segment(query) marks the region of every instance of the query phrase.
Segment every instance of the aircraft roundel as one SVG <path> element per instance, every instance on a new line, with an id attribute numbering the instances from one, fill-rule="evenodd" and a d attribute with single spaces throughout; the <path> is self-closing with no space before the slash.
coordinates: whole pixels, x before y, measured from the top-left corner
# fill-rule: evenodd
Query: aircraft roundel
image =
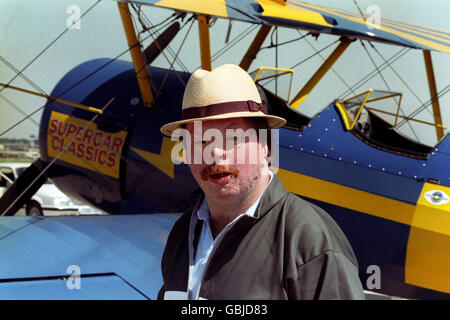
<path id="1" fill-rule="evenodd" d="M 438 190 L 433 190 L 426 192 L 424 196 L 427 201 L 433 204 L 437 205 L 441 205 L 445 204 L 449 202 L 449 197 L 445 192 Z"/>

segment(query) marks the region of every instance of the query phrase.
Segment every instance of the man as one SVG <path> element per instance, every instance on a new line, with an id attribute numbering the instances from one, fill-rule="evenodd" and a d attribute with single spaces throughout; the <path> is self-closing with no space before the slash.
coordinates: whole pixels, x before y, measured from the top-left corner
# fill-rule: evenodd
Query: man
<path id="1" fill-rule="evenodd" d="M 182 120 L 164 125 L 160 130 L 167 135 L 182 135 L 187 154 L 187 163 L 200 188 L 192 197 L 192 208 L 176 222 L 168 238 L 162 261 L 163 285 L 157 298 L 192 299 L 363 299 L 364 295 L 359 278 L 356 258 L 344 234 L 328 214 L 318 207 L 287 191 L 282 185 L 277 175 L 269 170 L 269 148 L 264 130 L 282 127 L 285 123 L 284 119 L 268 114 L 255 85 L 247 73 L 236 65 L 223 65 L 210 72 L 200 69 L 193 73 L 186 87 L 182 107 Z"/>

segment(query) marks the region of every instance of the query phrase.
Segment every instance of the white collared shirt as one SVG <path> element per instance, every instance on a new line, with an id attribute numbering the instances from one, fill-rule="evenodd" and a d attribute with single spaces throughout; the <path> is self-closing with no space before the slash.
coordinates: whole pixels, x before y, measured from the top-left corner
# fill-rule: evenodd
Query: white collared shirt
<path id="1" fill-rule="evenodd" d="M 203 220 L 202 228 L 200 232 L 195 256 L 193 269 L 191 267 L 188 288 L 189 292 L 188 299 L 199 299 L 200 286 L 208 259 L 215 245 L 227 230 L 239 219 L 244 215 L 254 217 L 258 206 L 265 189 L 264 190 L 256 201 L 250 206 L 246 212 L 238 216 L 223 229 L 215 239 L 213 239 L 210 224 L 209 208 L 205 197 L 197 212 L 197 216 L 199 220 Z M 273 177 L 273 171 L 269 170 L 270 180 L 266 187 L 266 189 Z"/>

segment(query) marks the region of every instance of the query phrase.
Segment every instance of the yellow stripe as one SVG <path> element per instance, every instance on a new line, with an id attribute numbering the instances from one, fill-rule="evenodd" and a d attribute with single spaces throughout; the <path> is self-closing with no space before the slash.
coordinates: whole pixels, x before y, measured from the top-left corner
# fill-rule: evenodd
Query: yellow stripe
<path id="1" fill-rule="evenodd" d="M 406 39 L 428 47 L 438 51 L 450 53 L 450 46 L 441 45 L 441 44 L 425 39 L 389 28 L 384 26 L 379 27 L 369 22 L 367 22 L 360 18 L 354 18 L 350 16 L 337 13 L 337 12 L 321 7 L 305 3 L 302 3 L 302 5 L 321 10 L 328 13 L 333 14 L 358 23 L 373 27 L 375 29 L 379 29 Z"/>
<path id="2" fill-rule="evenodd" d="M 417 31 L 427 32 L 432 33 L 438 36 L 446 37 L 450 37 L 449 31 L 442 29 L 429 27 L 411 24 L 400 21 L 398 21 L 390 19 L 383 18 L 380 20 L 384 23 L 387 23 L 393 26 L 401 26 L 407 29 L 414 29 Z M 333 8 L 331 9 L 332 8 L 328 9 L 333 12 L 340 13 L 344 15 L 356 18 L 361 18 L 361 15 L 359 14 L 354 13 L 341 10 Z"/>
<path id="3" fill-rule="evenodd" d="M 201 14 L 228 18 L 225 0 L 205 0 L 201 1 L 197 0 L 161 0 L 154 5 L 171 9 L 180 10 L 198 13 Z"/>
<path id="4" fill-rule="evenodd" d="M 422 30 L 425 32 L 431 32 L 437 34 L 435 35 L 450 36 L 450 31 L 448 30 L 437 28 L 426 26 L 411 24 L 406 22 L 383 18 L 382 21 L 386 21 L 394 24 L 396 23 L 400 25 L 404 26 L 407 28 L 412 28 Z"/>
<path id="5" fill-rule="evenodd" d="M 436 32 L 423 29 L 420 28 L 420 26 L 415 27 L 411 26 L 409 26 L 399 23 L 394 23 L 387 21 L 389 20 L 381 19 L 383 25 L 386 25 L 395 28 L 397 28 L 424 36 L 425 37 L 429 37 L 435 39 L 435 40 L 450 43 L 450 36 L 444 34 L 440 34 Z"/>
<path id="6" fill-rule="evenodd" d="M 283 184 L 290 192 L 313 199 L 329 203 L 334 205 L 353 210 L 411 226 L 408 243 L 405 267 L 405 283 L 443 292 L 450 293 L 450 202 L 440 205 L 430 203 L 425 197 L 426 193 L 433 190 L 441 190 L 450 196 L 450 188 L 425 182 L 416 206 L 399 201 L 318 179 L 282 169 L 278 169 L 277 173 Z"/>
<path id="7" fill-rule="evenodd" d="M 263 16 L 281 18 L 291 20 L 299 21 L 328 27 L 332 27 L 323 17 L 320 13 L 292 5 L 288 3 L 284 4 L 269 0 L 257 0 L 264 10 L 262 14 Z"/>
<path id="8" fill-rule="evenodd" d="M 411 226 L 408 243 L 405 267 L 405 282 L 411 284 L 443 292 L 450 293 L 450 202 L 441 205 L 432 203 L 427 200 L 425 196 L 427 192 L 434 190 L 440 190 L 450 196 L 450 188 L 425 182 L 414 214 Z"/>
<path id="9" fill-rule="evenodd" d="M 417 36 L 422 36 L 434 39 L 435 40 L 444 42 L 450 44 L 450 40 L 448 40 L 444 38 L 423 33 L 416 30 L 414 30 L 410 28 L 402 27 L 386 22 L 385 20 L 380 20 L 382 21 L 382 25 L 386 26 L 390 26 L 390 27 L 399 29 L 413 33 L 419 35 Z"/>
<path id="10" fill-rule="evenodd" d="M 405 224 L 410 226 L 416 206 L 388 198 L 352 188 L 297 173 L 279 168 L 277 173 L 283 184 L 290 192 L 303 196 L 328 203 L 345 208 L 357 211 L 389 220 Z"/>

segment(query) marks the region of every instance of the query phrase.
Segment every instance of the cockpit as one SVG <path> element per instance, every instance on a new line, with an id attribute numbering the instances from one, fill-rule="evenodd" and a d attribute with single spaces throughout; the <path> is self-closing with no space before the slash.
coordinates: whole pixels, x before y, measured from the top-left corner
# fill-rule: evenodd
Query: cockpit
<path id="1" fill-rule="evenodd" d="M 398 130 L 398 126 L 401 121 L 408 120 L 415 120 L 402 115 L 400 107 L 403 94 L 379 90 L 373 90 L 371 89 L 353 97 L 344 100 L 336 101 L 336 105 L 346 129 L 352 132 L 366 143 L 383 150 L 422 159 L 426 159 L 434 148 L 418 142 L 406 136 Z M 435 124 L 419 121 L 426 124 L 433 125 Z"/>
<path id="2" fill-rule="evenodd" d="M 275 115 L 282 117 L 288 121 L 284 127 L 297 130 L 302 130 L 310 122 L 311 118 L 289 107 L 288 101 L 290 100 L 293 72 L 291 69 L 286 69 L 266 67 L 261 67 L 256 70 L 249 73 L 257 85 L 261 98 L 266 105 L 269 113 Z M 279 87 L 277 91 L 277 83 Z"/>
<path id="3" fill-rule="evenodd" d="M 335 105 L 346 129 L 371 146 L 386 151 L 421 159 L 427 159 L 434 148 L 418 142 L 399 131 L 398 127 L 403 122 L 411 120 L 434 126 L 435 124 L 407 117 L 402 114 L 400 109 L 402 98 L 402 93 L 371 89 L 352 97 L 337 101 Z M 305 126 L 310 122 L 311 118 L 297 111 L 289 106 L 290 92 L 292 81 L 292 70 L 276 68 L 262 67 L 250 73 L 257 86 L 263 101 L 266 105 L 270 114 L 280 116 L 287 120 L 286 128 L 302 131 Z M 279 86 L 285 91 L 277 90 L 273 85 L 276 78 L 278 82 L 281 78 L 285 78 L 285 83 Z"/>

